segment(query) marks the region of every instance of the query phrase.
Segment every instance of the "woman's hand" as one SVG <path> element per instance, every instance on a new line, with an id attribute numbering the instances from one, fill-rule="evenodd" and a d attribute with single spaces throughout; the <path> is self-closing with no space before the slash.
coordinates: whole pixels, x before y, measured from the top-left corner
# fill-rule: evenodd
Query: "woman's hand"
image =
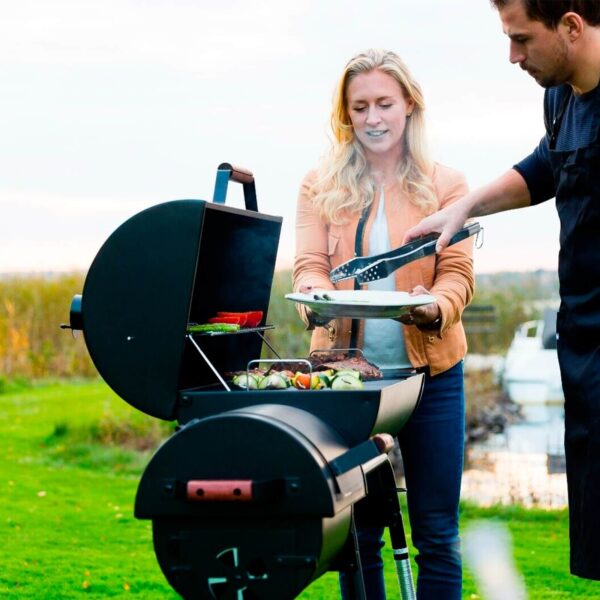
<path id="1" fill-rule="evenodd" d="M 308 320 L 312 325 L 317 326 L 324 326 L 328 324 L 331 320 L 330 318 L 324 318 L 317 316 L 309 307 L 305 307 L 306 316 Z M 306 294 L 317 294 L 321 295 L 332 290 L 321 289 L 323 288 L 316 288 L 312 286 L 301 284 L 299 288 L 299 293 Z"/>
<path id="2" fill-rule="evenodd" d="M 419 328 L 428 329 L 435 328 L 434 323 L 442 317 L 438 303 L 434 303 L 412 307 L 408 313 L 395 319 L 405 325 L 414 325 Z M 418 285 L 409 293 L 412 296 L 430 293 L 424 286 Z"/>

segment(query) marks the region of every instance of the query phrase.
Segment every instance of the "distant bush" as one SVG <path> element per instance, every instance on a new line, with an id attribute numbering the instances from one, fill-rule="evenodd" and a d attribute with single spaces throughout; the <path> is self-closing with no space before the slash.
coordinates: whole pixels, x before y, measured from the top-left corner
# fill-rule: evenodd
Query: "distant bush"
<path id="1" fill-rule="evenodd" d="M 82 338 L 74 339 L 69 332 L 59 328 L 61 322 L 68 322 L 71 299 L 75 293 L 80 293 L 83 286 L 83 274 L 67 274 L 49 277 L 39 276 L 18 276 L 0 279 L 0 376 L 12 379 L 20 377 L 39 378 L 54 376 L 66 377 L 73 376 L 91 376 L 96 374 Z"/>
<path id="2" fill-rule="evenodd" d="M 467 333 L 469 352 L 480 354 L 503 353 L 508 349 L 516 329 L 522 322 L 538 317 L 537 311 L 527 308 L 527 302 L 522 292 L 515 288 L 508 288 L 502 291 L 496 290 L 478 290 L 471 305 L 476 306 L 481 305 L 494 307 L 496 320 L 493 324 L 493 331 L 485 333 Z"/>

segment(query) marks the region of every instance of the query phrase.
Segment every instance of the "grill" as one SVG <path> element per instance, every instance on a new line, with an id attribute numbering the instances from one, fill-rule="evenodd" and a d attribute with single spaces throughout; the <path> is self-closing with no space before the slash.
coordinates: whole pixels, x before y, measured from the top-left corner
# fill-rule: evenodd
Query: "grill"
<path id="1" fill-rule="evenodd" d="M 414 596 L 393 470 L 386 454 L 390 447 L 387 434 L 396 435 L 410 417 L 420 397 L 424 377 L 419 373 L 365 383 L 363 390 L 234 390 L 226 374 L 245 369 L 259 358 L 271 324 L 223 334 L 188 333 L 188 323 L 203 323 L 218 311 L 238 312 L 260 310 L 267 316 L 282 218 L 258 213 L 253 174 L 224 163 L 218 169 L 213 201 L 186 199 L 158 204 L 131 217 L 106 240 L 89 269 L 82 293 L 72 299 L 69 328 L 83 330 L 87 348 L 101 376 L 115 392 L 134 407 L 156 418 L 178 421 L 178 430 L 156 451 L 141 478 L 135 502 L 135 517 L 152 520 L 155 552 L 162 571 L 173 588 L 184 598 L 286 599 L 294 597 L 327 570 L 347 571 L 351 596 L 364 598 L 355 541 L 355 524 L 380 524 L 390 528 L 403 599 Z M 229 181 L 244 185 L 245 210 L 224 205 Z"/>

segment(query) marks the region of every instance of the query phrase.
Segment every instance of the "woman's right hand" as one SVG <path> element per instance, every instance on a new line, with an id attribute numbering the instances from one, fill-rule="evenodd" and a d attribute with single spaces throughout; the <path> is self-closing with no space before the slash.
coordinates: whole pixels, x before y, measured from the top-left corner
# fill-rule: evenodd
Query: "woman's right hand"
<path id="1" fill-rule="evenodd" d="M 328 318 L 323 318 L 318 316 L 309 308 L 305 306 L 306 315 L 309 322 L 310 323 L 315 326 L 324 326 L 328 324 L 332 319 Z M 299 288 L 299 292 L 303 294 L 323 294 L 328 292 L 332 290 L 320 288 L 316 288 L 312 286 L 301 284 Z"/>

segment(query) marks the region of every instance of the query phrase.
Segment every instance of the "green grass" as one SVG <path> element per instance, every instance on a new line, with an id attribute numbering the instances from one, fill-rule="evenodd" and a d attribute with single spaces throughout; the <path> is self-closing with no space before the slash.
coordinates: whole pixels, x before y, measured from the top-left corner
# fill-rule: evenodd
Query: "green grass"
<path id="1" fill-rule="evenodd" d="M 149 447 L 156 447 L 161 439 L 168 435 L 171 428 L 134 410 L 112 393 L 103 383 L 84 381 L 24 387 L 8 386 L 0 398 L 0 491 L 2 498 L 0 505 L 0 597 L 24 599 L 112 598 L 169 599 L 178 597 L 167 584 L 154 558 L 150 523 L 133 519 L 133 503 L 140 473 L 149 458 Z M 515 562 L 525 579 L 530 600 L 574 598 L 600 599 L 600 584 L 571 577 L 568 573 L 568 539 L 566 510 L 549 512 L 511 507 L 486 509 L 464 506 L 462 512 L 462 527 L 476 520 L 491 519 L 506 524 L 513 537 Z M 319 600 L 338 597 L 336 573 L 327 573 L 300 596 L 304 600 Z M 398 598 L 392 559 L 387 548 L 385 558 L 389 598 Z M 463 598 L 480 598 L 471 576 L 466 571 Z"/>

